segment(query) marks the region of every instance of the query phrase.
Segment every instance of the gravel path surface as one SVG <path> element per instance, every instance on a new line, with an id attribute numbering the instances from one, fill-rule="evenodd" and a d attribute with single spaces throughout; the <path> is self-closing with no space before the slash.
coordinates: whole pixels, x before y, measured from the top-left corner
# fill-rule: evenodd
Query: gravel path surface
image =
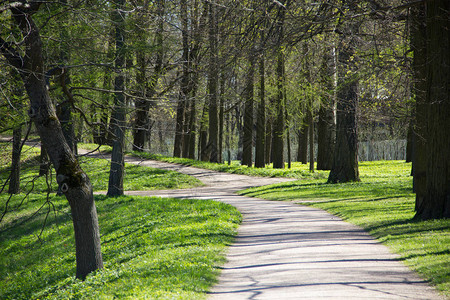
<path id="1" fill-rule="evenodd" d="M 237 175 L 154 161 L 144 161 L 128 157 L 126 161 L 152 167 L 176 171 L 195 176 L 205 183 L 205 187 L 180 190 L 129 192 L 127 194 L 182 198 L 213 199 L 225 202 L 238 208 L 243 216 L 243 222 L 239 229 L 235 242 L 229 249 L 227 255 L 228 262 L 222 267 L 222 272 L 218 282 L 209 295 L 209 299 L 401 299 L 444 299 L 431 287 L 414 273 L 398 261 L 398 257 L 359 228 L 321 210 L 287 202 L 270 201 L 236 195 L 236 191 L 250 187 L 290 181 L 284 178 L 262 178 Z"/>

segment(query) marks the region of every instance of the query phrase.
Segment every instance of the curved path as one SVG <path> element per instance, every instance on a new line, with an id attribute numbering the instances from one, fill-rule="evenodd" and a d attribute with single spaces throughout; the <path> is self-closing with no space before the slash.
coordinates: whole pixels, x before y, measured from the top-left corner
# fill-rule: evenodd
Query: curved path
<path id="1" fill-rule="evenodd" d="M 127 162 L 135 163 L 151 167 L 172 170 L 195 176 L 205 183 L 205 187 L 191 189 L 162 191 L 128 192 L 128 194 L 182 198 L 213 199 L 225 202 L 237 207 L 244 217 L 234 244 L 230 246 L 227 256 L 228 262 L 223 266 L 219 281 L 210 293 L 210 299 L 371 299 L 445 299 L 399 261 L 397 256 L 389 252 L 387 248 L 376 241 L 361 229 L 321 210 L 287 202 L 269 201 L 237 195 L 233 192 L 250 187 L 282 182 L 290 180 L 279 178 L 261 178 L 223 173 L 178 165 L 127 157 Z"/>

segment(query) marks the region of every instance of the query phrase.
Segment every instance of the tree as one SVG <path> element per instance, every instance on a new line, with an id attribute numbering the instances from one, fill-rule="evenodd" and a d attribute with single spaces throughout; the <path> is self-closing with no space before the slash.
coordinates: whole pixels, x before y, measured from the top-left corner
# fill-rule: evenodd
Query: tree
<path id="1" fill-rule="evenodd" d="M 359 181 L 358 159 L 357 124 L 356 114 L 358 99 L 357 89 L 358 81 L 358 76 L 356 66 L 356 51 L 357 43 L 356 41 L 359 28 L 358 22 L 350 19 L 346 21 L 340 37 L 338 61 L 340 65 L 338 73 L 337 104 L 336 148 L 335 148 L 333 164 L 328 179 L 328 183 L 334 183 L 354 181 Z M 344 9 L 352 12 L 356 6 L 355 1 L 343 1 Z"/>
<path id="2" fill-rule="evenodd" d="M 251 167 L 253 163 L 252 159 L 253 153 L 253 127 L 254 123 L 253 119 L 254 111 L 254 81 L 255 59 L 255 55 L 254 51 L 250 51 L 248 61 L 248 69 L 246 77 L 246 80 L 243 92 L 244 108 L 243 145 L 242 159 L 241 164 Z"/>
<path id="3" fill-rule="evenodd" d="M 273 168 L 284 168 L 284 142 L 285 120 L 285 76 L 284 53 L 282 42 L 284 38 L 284 25 L 286 9 L 284 5 L 279 7 L 279 13 L 277 22 L 278 40 L 279 46 L 277 50 L 277 63 L 276 70 L 277 92 L 275 107 L 276 114 L 273 126 L 272 144 L 273 158 Z"/>
<path id="4" fill-rule="evenodd" d="M 321 99 L 321 103 L 319 111 L 319 118 L 317 127 L 318 133 L 317 170 L 330 170 L 333 162 L 334 144 L 336 134 L 335 131 L 335 116 L 334 109 L 335 109 L 333 80 L 334 70 L 334 57 L 333 57 L 330 49 L 325 49 L 325 50 L 319 76 L 322 89 Z"/>
<path id="5" fill-rule="evenodd" d="M 125 94 L 124 96 L 125 80 L 124 70 L 125 64 L 125 17 L 124 10 L 125 0 L 114 0 L 115 8 L 112 14 L 112 19 L 115 25 L 115 38 L 116 48 L 115 69 L 116 75 L 114 83 L 114 105 L 112 117 L 115 121 L 113 125 L 113 130 L 114 135 L 113 146 L 111 157 L 111 164 L 107 196 L 118 196 L 123 195 L 124 160 L 124 146 L 125 112 Z"/>
<path id="6" fill-rule="evenodd" d="M 148 2 L 144 2 L 138 13 L 136 24 L 136 29 L 138 41 L 138 48 L 136 52 L 136 59 L 138 66 L 138 73 L 136 76 L 136 83 L 140 89 L 139 98 L 135 100 L 136 114 L 133 135 L 133 150 L 138 151 L 143 151 L 146 139 L 146 135 L 149 125 L 149 111 L 151 103 L 150 99 L 155 94 L 157 82 L 163 70 L 163 58 L 164 54 L 163 41 L 165 2 L 164 0 L 157 0 L 157 7 L 158 24 L 156 29 L 155 44 L 156 49 L 155 54 L 155 65 L 153 73 L 148 81 L 147 74 L 148 61 L 147 54 L 149 48 L 146 42 L 148 29 L 146 25 L 148 22 Z"/>
<path id="7" fill-rule="evenodd" d="M 208 127 L 209 131 L 208 135 L 209 139 L 207 148 L 210 162 L 218 162 L 218 135 L 219 131 L 218 126 L 218 81 L 219 77 L 218 72 L 218 50 L 217 46 L 218 40 L 218 31 L 217 12 L 216 5 L 212 3 L 209 3 L 209 30 L 208 34 L 209 44 L 209 54 L 208 85 L 208 117 L 209 122 Z"/>
<path id="8" fill-rule="evenodd" d="M 66 141 L 63 134 L 62 129 L 46 87 L 45 78 L 44 62 L 42 50 L 42 42 L 38 27 L 31 16 L 39 10 L 41 2 L 32 2 L 27 4 L 19 2 L 9 8 L 17 25 L 20 29 L 23 37 L 24 55 L 22 56 L 13 44 L 6 41 L 0 36 L 0 50 L 10 65 L 18 70 L 30 100 L 29 116 L 34 123 L 41 138 L 42 146 L 46 150 L 57 173 L 57 181 L 61 190 L 68 200 L 71 210 L 75 236 L 77 269 L 76 274 L 77 278 L 84 279 L 90 272 L 103 267 L 102 255 L 100 245 L 100 238 L 97 214 L 93 196 L 92 186 L 88 177 L 80 167 L 77 160 Z"/>
<path id="9" fill-rule="evenodd" d="M 413 184 L 416 195 L 416 201 L 415 210 L 417 211 L 421 208 L 426 191 L 426 181 L 427 151 L 426 147 L 428 107 L 426 103 L 426 67 L 427 63 L 426 26 L 425 4 L 420 4 L 411 8 L 410 46 L 413 52 L 412 70 L 413 76 L 412 85 L 415 102 L 414 125 L 413 175 Z"/>
<path id="10" fill-rule="evenodd" d="M 262 46 L 260 50 L 259 63 L 259 92 L 257 112 L 256 134 L 255 149 L 255 167 L 261 168 L 265 166 L 266 159 L 265 155 L 266 147 L 266 116 L 265 83 L 265 59 L 264 54 Z M 265 39 L 262 32 L 261 40 Z"/>
<path id="11" fill-rule="evenodd" d="M 426 1 L 426 32 L 427 40 L 426 88 L 427 124 L 426 147 L 427 152 L 426 165 L 426 190 L 417 210 L 416 217 L 421 219 L 450 218 L 450 140 L 447 135 L 450 130 L 450 95 L 449 91 L 450 75 L 450 20 L 449 16 L 450 10 L 450 2 L 445 0 Z M 419 109 L 416 113 L 423 113 Z"/>

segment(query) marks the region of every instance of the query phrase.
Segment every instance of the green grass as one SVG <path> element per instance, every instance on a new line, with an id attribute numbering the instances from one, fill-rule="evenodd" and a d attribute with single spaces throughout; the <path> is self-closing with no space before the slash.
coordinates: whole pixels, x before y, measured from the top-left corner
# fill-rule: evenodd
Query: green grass
<path id="1" fill-rule="evenodd" d="M 233 207 L 219 202 L 141 197 L 128 197 L 108 198 L 104 196 L 96 196 L 105 269 L 88 276 L 84 282 L 74 278 L 75 270 L 75 258 L 73 232 L 67 201 L 59 196 L 51 199 L 53 206 L 45 205 L 43 210 L 22 225 L 20 221 L 30 217 L 45 201 L 45 196 L 33 194 L 19 210 L 14 212 L 14 216 L 0 224 L 0 299 L 143 299 L 205 299 L 206 292 L 215 282 L 218 271 L 218 266 L 224 263 L 224 248 L 231 243 L 241 219 L 240 215 Z M 48 208 L 50 212 L 45 229 L 41 231 Z M 21 196 L 14 196 L 13 202 L 21 201 Z M 0 198 L 3 204 L 7 195 L 2 194 Z"/>
<path id="2" fill-rule="evenodd" d="M 326 178 L 327 172 L 321 171 L 317 171 L 313 173 L 309 172 L 309 165 L 303 164 L 296 162 L 292 162 L 292 168 L 288 170 L 287 166 L 283 169 L 274 169 L 272 165 L 268 165 L 264 168 L 249 167 L 240 165 L 240 161 L 232 161 L 231 166 L 226 163 L 213 163 L 183 158 L 170 157 L 156 154 L 141 152 L 130 152 L 131 155 L 147 159 L 151 159 L 161 161 L 172 163 L 176 163 L 195 167 L 223 172 L 253 176 L 272 177 L 287 177 L 300 179 L 307 178 Z"/>
<path id="3" fill-rule="evenodd" d="M 68 204 L 65 198 L 55 196 L 56 184 L 51 175 L 48 179 L 52 192 L 47 195 L 47 184 L 44 176 L 38 177 L 38 150 L 26 147 L 23 152 L 21 190 L 31 192 L 26 198 L 24 193 L 12 197 L 9 204 L 9 211 L 0 224 L 0 299 L 173 299 L 206 299 L 206 292 L 215 282 L 219 271 L 218 267 L 225 262 L 224 250 L 232 241 L 241 218 L 239 212 L 231 206 L 213 201 L 184 200 L 126 196 L 115 198 L 95 195 L 99 221 L 103 256 L 105 268 L 92 274 L 84 281 L 75 279 L 75 251 L 73 228 Z M 124 186 L 129 190 L 145 190 L 159 188 L 182 188 L 202 185 L 199 180 L 187 175 L 127 164 Z M 89 174 L 95 191 L 106 189 L 109 175 L 109 162 L 101 159 L 80 158 L 82 168 Z M 0 143 L 0 182 L 4 183 L 9 174 L 10 146 Z M 0 193 L 0 212 L 4 211 L 8 195 Z"/>
<path id="4" fill-rule="evenodd" d="M 360 226 L 401 256 L 401 260 L 434 285 L 446 296 L 450 296 L 450 219 L 423 221 L 413 221 L 415 196 L 412 192 L 412 180 L 410 176 L 411 164 L 400 161 L 378 161 L 376 162 L 360 162 L 360 168 L 361 182 L 334 184 L 325 184 L 326 180 L 320 179 L 310 179 L 251 189 L 241 192 L 244 195 L 273 200 L 291 201 L 323 209 L 349 222 Z"/>
<path id="5" fill-rule="evenodd" d="M 201 181 L 191 176 L 172 171 L 163 170 L 125 163 L 124 190 L 144 190 L 189 188 L 203 185 Z M 23 150 L 21 174 L 21 191 L 28 191 L 33 190 L 34 193 L 42 193 L 47 191 L 48 183 L 54 193 L 57 189 L 57 184 L 55 178 L 55 173 L 52 169 L 52 175 L 47 178 L 44 176 L 38 177 L 39 164 L 39 160 L 38 156 L 39 150 L 25 146 Z M 102 191 L 107 190 L 109 175 L 110 163 L 108 160 L 85 157 L 79 157 L 80 165 L 90 178 L 94 191 Z M 0 154 L 0 184 L 3 184 L 9 175 L 10 165 L 10 147 L 6 147 L 5 144 L 0 144 L 2 156 Z"/>

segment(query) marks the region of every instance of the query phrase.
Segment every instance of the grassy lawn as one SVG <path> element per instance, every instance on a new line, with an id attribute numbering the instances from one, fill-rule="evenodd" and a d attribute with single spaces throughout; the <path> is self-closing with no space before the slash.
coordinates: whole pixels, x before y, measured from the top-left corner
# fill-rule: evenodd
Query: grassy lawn
<path id="1" fill-rule="evenodd" d="M 130 164 L 125 164 L 124 190 L 136 190 L 173 189 L 189 188 L 203 185 L 199 180 L 191 176 L 176 172 L 146 167 Z M 42 193 L 47 191 L 49 185 L 52 191 L 57 191 L 57 186 L 54 169 L 52 171 L 54 175 L 47 178 L 43 176 L 37 177 L 39 166 L 38 149 L 24 146 L 22 157 L 21 180 L 21 191 L 26 191 L 33 190 L 34 193 Z M 89 176 L 93 186 L 94 191 L 103 191 L 107 190 L 109 175 L 110 163 L 108 160 L 85 157 L 80 157 L 79 160 L 82 168 Z M 10 153 L 10 148 L 4 143 L 0 143 L 0 178 L 0 184 L 3 184 L 6 179 L 9 175 Z"/>
<path id="2" fill-rule="evenodd" d="M 148 159 L 152 159 L 162 161 L 181 164 L 201 168 L 223 172 L 253 176 L 272 177 L 287 177 L 300 179 L 309 178 L 326 178 L 328 172 L 321 171 L 317 171 L 313 173 L 309 172 L 309 165 L 303 164 L 296 162 L 292 162 L 292 168 L 288 170 L 286 162 L 286 168 L 282 169 L 276 169 L 272 168 L 272 165 L 268 165 L 264 168 L 249 167 L 240 165 L 240 161 L 232 161 L 230 166 L 226 163 L 213 163 L 183 158 L 177 158 L 164 156 L 156 154 L 137 152 L 132 152 L 129 154 Z"/>
<path id="3" fill-rule="evenodd" d="M 253 176 L 272 177 L 287 177 L 300 179 L 307 178 L 327 178 L 328 172 L 317 170 L 312 174 L 309 170 L 309 165 L 303 164 L 296 162 L 292 162 L 292 169 L 287 169 L 287 162 L 285 169 L 274 169 L 272 165 L 268 165 L 264 168 L 257 168 L 244 166 L 240 165 L 240 161 L 232 161 L 230 166 L 228 163 L 213 163 L 183 158 L 178 158 L 143 152 L 134 152 L 132 151 L 127 154 L 137 157 L 172 163 L 176 163 L 189 166 L 223 172 Z M 79 144 L 82 148 L 93 151 L 99 148 L 97 144 Z M 107 153 L 111 151 L 111 147 L 107 146 L 101 146 L 99 150 Z"/>
<path id="4" fill-rule="evenodd" d="M 71 217 L 67 201 L 53 192 L 47 197 L 47 184 L 45 178 L 36 176 L 38 171 L 36 151 L 27 147 L 23 152 L 22 191 L 32 191 L 26 198 L 25 193 L 11 197 L 8 213 L 0 224 L 0 299 L 111 299 L 115 298 L 138 299 L 201 299 L 206 297 L 206 292 L 214 284 L 219 271 L 218 266 L 224 263 L 224 250 L 232 241 L 241 218 L 239 212 L 231 206 L 213 201 L 204 201 L 122 196 L 114 199 L 103 196 L 95 196 L 99 219 L 103 256 L 105 268 L 91 275 L 83 282 L 75 279 L 75 250 Z M 201 185 L 199 181 L 186 175 L 131 165 L 126 165 L 125 189 L 139 190 L 159 188 L 181 188 Z M 95 190 L 105 190 L 108 179 L 108 162 L 100 159 L 82 158 L 82 166 L 91 178 Z M 0 182 L 4 183 L 9 173 L 10 148 L 0 143 Z M 4 211 L 8 195 L 0 193 L 0 212 Z M 52 191 L 56 190 L 55 180 L 50 175 L 48 182 Z"/>
<path id="5" fill-rule="evenodd" d="M 414 195 L 412 191 L 412 179 L 410 175 L 411 165 L 400 161 L 379 161 L 375 162 L 360 162 L 361 183 L 326 184 L 324 179 L 309 179 L 246 190 L 241 194 L 272 200 L 292 201 L 323 209 L 349 222 L 360 226 L 388 246 L 395 252 L 401 254 L 401 260 L 438 288 L 445 296 L 450 296 L 450 219 L 425 221 L 414 221 Z"/>
<path id="6" fill-rule="evenodd" d="M 96 196 L 96 201 L 99 219 L 105 269 L 89 276 L 84 282 L 75 279 L 75 254 L 73 232 L 67 201 L 60 197 L 51 198 L 52 205 L 45 204 L 41 212 L 23 224 L 19 222 L 31 216 L 45 201 L 45 196 L 33 194 L 27 202 L 9 218 L 0 224 L 0 299 L 109 299 L 118 298 L 135 299 L 139 298 L 158 299 L 205 299 L 205 293 L 212 286 L 219 271 L 218 266 L 224 263 L 224 252 L 226 245 L 231 243 L 240 219 L 240 214 L 231 206 L 212 201 L 180 200 L 143 197 L 130 197 L 108 198 L 104 196 Z M 48 208 L 50 211 L 45 228 L 41 233 Z M 13 201 L 21 201 L 21 196 L 16 196 Z M 3 204 L 7 195 L 0 195 Z"/>

